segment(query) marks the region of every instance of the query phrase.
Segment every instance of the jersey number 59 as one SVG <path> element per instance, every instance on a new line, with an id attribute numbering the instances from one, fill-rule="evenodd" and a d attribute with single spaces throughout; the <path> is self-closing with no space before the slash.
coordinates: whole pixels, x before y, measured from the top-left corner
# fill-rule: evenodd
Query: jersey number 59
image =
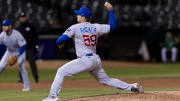
<path id="1" fill-rule="evenodd" d="M 95 35 L 83 35 L 83 39 L 85 44 L 85 46 L 96 46 L 97 36 Z"/>

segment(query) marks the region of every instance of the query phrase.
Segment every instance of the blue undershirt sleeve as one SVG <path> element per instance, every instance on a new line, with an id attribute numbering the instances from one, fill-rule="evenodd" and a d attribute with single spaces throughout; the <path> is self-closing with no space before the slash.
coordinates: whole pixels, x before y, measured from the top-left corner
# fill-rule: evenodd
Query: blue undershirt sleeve
<path id="1" fill-rule="evenodd" d="M 64 34 L 62 35 L 57 39 L 56 44 L 59 45 L 68 40 L 70 38 L 66 35 Z"/>
<path id="2" fill-rule="evenodd" d="M 26 44 L 22 46 L 21 46 L 17 55 L 18 57 L 23 54 L 26 49 Z"/>
<path id="3" fill-rule="evenodd" d="M 112 10 L 108 12 L 109 14 L 109 21 L 110 27 L 110 31 L 115 30 L 116 26 L 116 21 L 113 10 Z"/>

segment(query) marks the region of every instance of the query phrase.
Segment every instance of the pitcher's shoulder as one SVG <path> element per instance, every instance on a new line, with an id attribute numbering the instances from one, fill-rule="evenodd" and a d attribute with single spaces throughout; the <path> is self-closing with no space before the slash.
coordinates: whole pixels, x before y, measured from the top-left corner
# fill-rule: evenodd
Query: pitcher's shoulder
<path id="1" fill-rule="evenodd" d="M 70 25 L 73 27 L 81 26 L 82 24 L 81 23 L 77 23 L 77 24 Z"/>

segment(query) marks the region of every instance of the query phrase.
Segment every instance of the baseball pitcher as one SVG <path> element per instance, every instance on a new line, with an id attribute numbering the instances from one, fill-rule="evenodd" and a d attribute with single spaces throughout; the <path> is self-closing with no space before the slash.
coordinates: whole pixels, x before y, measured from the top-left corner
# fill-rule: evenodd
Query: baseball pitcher
<path id="1" fill-rule="evenodd" d="M 116 24 L 115 17 L 113 12 L 113 8 L 111 4 L 107 2 L 105 2 L 105 6 L 109 12 L 109 24 L 92 24 L 88 22 L 91 16 L 91 10 L 85 7 L 80 8 L 80 10 L 76 10 L 74 11 L 77 16 L 77 21 L 78 23 L 69 27 L 63 34 L 63 35 L 58 38 L 56 42 L 57 45 L 61 45 L 70 38 L 74 40 L 76 52 L 78 58 L 67 63 L 57 70 L 57 73 L 51 87 L 50 93 L 48 97 L 43 100 L 44 101 L 58 101 L 58 95 L 61 90 L 62 82 L 63 84 L 64 77 L 69 76 L 71 76 L 86 71 L 93 75 L 97 80 L 100 83 L 116 88 L 135 92 L 139 93 L 143 93 L 144 91 L 142 87 L 138 83 L 130 84 L 124 82 L 117 79 L 108 77 L 103 68 L 102 69 L 101 61 L 100 57 L 96 54 L 96 47 L 98 38 L 103 35 L 108 33 L 116 28 Z"/>
<path id="2" fill-rule="evenodd" d="M 3 30 L 0 34 L 0 45 L 2 45 L 6 46 L 7 49 L 5 53 L 0 62 L 0 74 L 3 70 L 3 69 L 9 65 L 10 66 L 14 65 L 17 62 L 19 65 L 19 69 L 21 73 L 24 83 L 24 89 L 23 87 L 22 91 L 29 91 L 30 89 L 29 81 L 28 78 L 28 74 L 24 65 L 25 65 L 25 56 L 26 42 L 24 38 L 17 30 L 13 29 L 12 28 L 11 24 L 13 23 L 8 19 L 4 19 L 6 20 L 3 20 L 2 24 L 3 26 Z"/>

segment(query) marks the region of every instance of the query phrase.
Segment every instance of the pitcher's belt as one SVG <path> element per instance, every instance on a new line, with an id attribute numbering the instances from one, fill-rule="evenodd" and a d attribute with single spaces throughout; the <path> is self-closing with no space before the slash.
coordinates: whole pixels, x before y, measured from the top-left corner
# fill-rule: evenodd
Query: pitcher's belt
<path id="1" fill-rule="evenodd" d="M 93 53 L 89 53 L 87 54 L 85 55 L 87 56 L 93 56 Z"/>

